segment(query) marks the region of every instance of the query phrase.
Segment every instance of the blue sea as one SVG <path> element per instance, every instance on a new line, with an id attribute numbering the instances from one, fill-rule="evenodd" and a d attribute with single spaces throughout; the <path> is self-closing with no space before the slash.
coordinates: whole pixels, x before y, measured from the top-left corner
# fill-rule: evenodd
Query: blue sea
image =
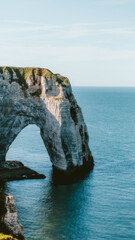
<path id="1" fill-rule="evenodd" d="M 81 87 L 73 87 L 73 92 L 78 102 L 81 107 L 88 130 L 90 139 L 89 145 L 93 155 L 95 163 L 93 171 L 84 179 L 72 185 L 60 186 L 53 185 L 51 176 L 52 169 L 48 154 L 41 139 L 39 128 L 33 125 L 28 126 L 20 133 L 11 146 L 7 155 L 7 160 L 15 160 L 22 161 L 25 165 L 46 175 L 46 179 L 36 180 L 30 180 L 14 181 L 6 183 L 6 192 L 15 196 L 16 209 L 18 210 L 18 217 L 24 228 L 23 231 L 27 240 L 104 240 L 135 240 L 135 88 Z"/>

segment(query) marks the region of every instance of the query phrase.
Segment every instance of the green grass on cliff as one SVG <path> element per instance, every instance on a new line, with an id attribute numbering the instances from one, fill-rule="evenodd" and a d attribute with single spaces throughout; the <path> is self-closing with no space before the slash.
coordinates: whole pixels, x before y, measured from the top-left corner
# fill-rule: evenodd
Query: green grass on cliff
<path id="1" fill-rule="evenodd" d="M 53 74 L 50 70 L 43 68 L 36 68 L 28 67 L 24 68 L 18 67 L 0 67 L 0 74 L 4 73 L 3 72 L 7 74 L 8 73 L 10 74 L 11 78 L 11 82 L 14 81 L 18 82 L 20 85 L 24 85 L 26 87 L 27 84 L 26 84 L 28 77 L 33 77 L 34 81 L 36 75 L 45 77 L 45 78 L 49 80 L 52 79 L 56 79 L 56 81 L 60 84 L 64 85 L 66 88 L 69 84 L 68 80 L 67 78 L 62 76 L 59 74 Z M 18 78 L 14 78 L 15 75 Z"/>
<path id="2" fill-rule="evenodd" d="M 9 235 L 7 235 L 0 233 L 0 240 L 17 240 L 17 239 Z"/>

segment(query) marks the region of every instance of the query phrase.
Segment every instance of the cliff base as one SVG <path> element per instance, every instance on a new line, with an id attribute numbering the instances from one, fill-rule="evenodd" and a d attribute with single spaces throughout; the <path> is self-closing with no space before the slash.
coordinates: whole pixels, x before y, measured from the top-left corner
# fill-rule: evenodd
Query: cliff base
<path id="1" fill-rule="evenodd" d="M 53 183 L 57 185 L 58 183 L 58 185 L 65 184 L 71 184 L 75 183 L 80 180 L 83 179 L 88 176 L 88 175 L 93 168 L 94 166 L 94 161 L 92 155 L 89 161 L 90 162 L 86 162 L 81 166 L 73 167 L 73 165 L 70 169 L 70 167 L 65 171 L 63 171 L 53 166 L 53 174 L 52 179 L 53 177 Z"/>

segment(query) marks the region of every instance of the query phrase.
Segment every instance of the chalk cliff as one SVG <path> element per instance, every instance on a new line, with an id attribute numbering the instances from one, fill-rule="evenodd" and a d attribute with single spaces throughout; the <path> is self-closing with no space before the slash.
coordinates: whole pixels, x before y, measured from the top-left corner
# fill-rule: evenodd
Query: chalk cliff
<path id="1" fill-rule="evenodd" d="M 56 172 L 68 175 L 76 172 L 87 171 L 93 168 L 93 159 L 88 144 L 89 139 L 87 130 L 80 107 L 78 105 L 73 95 L 69 80 L 65 77 L 63 77 L 59 74 L 54 74 L 47 69 L 39 68 L 27 68 L 5 67 L 0 67 L 0 165 L 4 167 L 5 163 L 6 154 L 11 144 L 22 129 L 31 124 L 37 125 L 40 129 L 41 136 L 48 152 L 51 161 Z"/>

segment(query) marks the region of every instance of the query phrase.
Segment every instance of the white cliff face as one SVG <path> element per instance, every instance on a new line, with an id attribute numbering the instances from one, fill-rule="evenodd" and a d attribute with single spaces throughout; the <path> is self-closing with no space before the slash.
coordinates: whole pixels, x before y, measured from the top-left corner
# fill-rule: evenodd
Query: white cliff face
<path id="1" fill-rule="evenodd" d="M 75 168 L 73 167 L 86 166 L 92 168 L 93 164 L 93 160 L 88 144 L 88 135 L 86 125 L 85 125 L 81 110 L 73 96 L 71 86 L 68 79 L 62 77 L 58 74 L 54 75 L 48 70 L 44 69 L 14 68 L 1 68 L 0 69 L 0 165 L 4 164 L 5 160 L 6 154 L 11 144 L 23 128 L 30 124 L 35 124 L 40 128 L 41 136 L 46 147 L 52 163 L 54 167 L 60 170 L 66 170 Z M 26 77 L 25 71 L 29 73 Z"/>

